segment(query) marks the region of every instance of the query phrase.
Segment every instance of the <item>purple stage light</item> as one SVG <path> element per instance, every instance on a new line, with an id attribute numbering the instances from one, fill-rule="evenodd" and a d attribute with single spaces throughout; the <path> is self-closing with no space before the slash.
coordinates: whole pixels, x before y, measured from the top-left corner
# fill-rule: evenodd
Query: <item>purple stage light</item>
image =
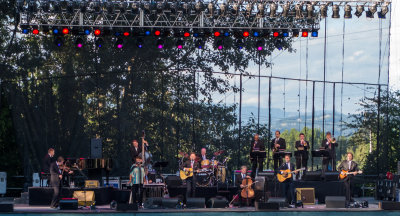
<path id="1" fill-rule="evenodd" d="M 222 44 L 221 46 L 220 44 L 218 47 L 219 50 L 222 50 L 223 48 Z"/>
<path id="2" fill-rule="evenodd" d="M 120 49 L 124 46 L 122 44 L 118 44 L 117 47 L 118 48 Z"/>
<path id="3" fill-rule="evenodd" d="M 158 49 L 163 49 L 163 45 L 161 44 L 159 44 L 158 47 Z"/>

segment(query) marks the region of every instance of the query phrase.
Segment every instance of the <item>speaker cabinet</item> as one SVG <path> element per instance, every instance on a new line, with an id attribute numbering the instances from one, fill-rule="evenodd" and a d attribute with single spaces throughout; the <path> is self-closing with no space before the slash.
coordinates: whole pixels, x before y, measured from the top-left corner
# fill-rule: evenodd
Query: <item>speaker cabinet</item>
<path id="1" fill-rule="evenodd" d="M 400 210 L 400 202 L 395 202 L 385 201 L 383 202 L 379 202 L 379 208 L 383 210 Z"/>
<path id="2" fill-rule="evenodd" d="M 166 184 L 170 187 L 177 187 L 181 185 L 182 185 L 182 181 L 179 176 L 167 176 L 166 180 Z"/>
<path id="3" fill-rule="evenodd" d="M 162 206 L 163 208 L 167 208 L 174 209 L 179 208 L 180 204 L 183 201 L 177 198 L 163 198 L 161 202 L 162 202 Z"/>
<path id="4" fill-rule="evenodd" d="M 212 197 L 214 198 L 210 198 L 207 202 L 207 208 L 224 208 L 228 206 L 228 200 L 224 197 Z"/>
<path id="5" fill-rule="evenodd" d="M 118 203 L 117 206 L 116 210 L 119 211 L 137 211 L 138 209 L 138 205 L 136 204 L 119 203 Z"/>
<path id="6" fill-rule="evenodd" d="M 78 208 L 78 199 L 68 198 L 62 198 L 64 199 L 60 200 L 59 204 L 60 210 L 77 210 Z"/>
<path id="7" fill-rule="evenodd" d="M 315 192 L 314 188 L 296 188 L 296 200 L 299 201 L 301 200 L 303 204 L 310 205 L 316 204 L 315 203 Z"/>
<path id="8" fill-rule="evenodd" d="M 286 199 L 282 197 L 272 197 L 268 199 L 267 203 L 276 203 L 280 206 L 279 207 L 283 208 L 284 207 L 288 207 L 288 204 L 286 203 Z"/>
<path id="9" fill-rule="evenodd" d="M 14 208 L 13 203 L 0 203 L 0 212 L 13 212 Z"/>
<path id="10" fill-rule="evenodd" d="M 187 208 L 205 208 L 205 198 L 187 198 L 186 205 Z"/>
<path id="11" fill-rule="evenodd" d="M 270 203 L 266 202 L 268 203 L 262 202 L 255 202 L 255 207 L 257 211 L 268 210 L 268 211 L 273 210 L 279 210 L 279 203 Z"/>
<path id="12" fill-rule="evenodd" d="M 346 208 L 346 200 L 345 196 L 326 196 L 325 200 L 326 206 L 326 208 Z"/>

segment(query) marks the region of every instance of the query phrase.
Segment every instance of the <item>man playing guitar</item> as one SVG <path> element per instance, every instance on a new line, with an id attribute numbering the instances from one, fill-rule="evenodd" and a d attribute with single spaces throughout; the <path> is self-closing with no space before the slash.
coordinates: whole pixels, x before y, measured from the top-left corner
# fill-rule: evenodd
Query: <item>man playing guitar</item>
<path id="1" fill-rule="evenodd" d="M 347 171 L 346 175 L 343 180 L 344 182 L 346 194 L 346 201 L 352 201 L 353 185 L 354 185 L 352 181 L 353 177 L 359 173 L 361 173 L 361 172 L 358 167 L 358 165 L 357 163 L 353 161 L 353 154 L 350 152 L 348 152 L 347 155 L 347 160 L 342 161 L 338 168 L 341 172 L 341 174 L 343 174 Z"/>
<path id="2" fill-rule="evenodd" d="M 290 204 L 294 204 L 295 202 L 295 195 L 294 191 L 293 178 L 291 177 L 289 178 L 288 178 L 282 182 L 283 194 L 285 195 L 286 199 L 286 201 Z M 285 173 L 281 170 L 287 170 L 294 171 L 294 164 L 290 162 L 291 157 L 290 156 L 288 153 L 286 156 L 285 154 L 285 162 L 278 168 L 277 173 L 284 175 Z M 296 174 L 298 173 L 296 172 L 295 172 Z"/>
<path id="3" fill-rule="evenodd" d="M 196 184 L 196 175 L 193 175 L 193 176 L 186 178 L 186 197 L 185 201 L 188 197 L 193 197 L 195 196 Z M 190 169 L 194 172 L 195 172 L 200 169 L 200 164 L 196 160 L 196 156 L 194 152 L 193 151 L 190 155 L 190 156 L 189 160 L 185 161 L 183 167 L 184 165 L 184 170 Z"/>
<path id="4" fill-rule="evenodd" d="M 279 158 L 275 156 L 276 151 L 277 152 L 286 150 L 286 143 L 285 139 L 281 138 L 280 137 L 280 131 L 278 130 L 276 131 L 275 132 L 275 138 L 272 140 L 271 145 L 271 149 L 273 150 L 274 156 L 273 155 L 274 163 L 274 170 L 275 170 L 281 165 L 283 161 L 282 158 Z"/>

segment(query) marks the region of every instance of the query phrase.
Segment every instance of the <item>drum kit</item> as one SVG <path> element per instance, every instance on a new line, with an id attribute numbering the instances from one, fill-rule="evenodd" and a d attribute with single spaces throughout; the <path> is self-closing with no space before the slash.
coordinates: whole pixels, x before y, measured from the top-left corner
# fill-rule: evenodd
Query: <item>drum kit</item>
<path id="1" fill-rule="evenodd" d="M 217 185 L 219 183 L 223 183 L 227 181 L 226 177 L 227 173 L 227 163 L 229 159 L 229 157 L 222 158 L 222 156 L 221 155 L 225 152 L 222 150 L 220 150 L 213 153 L 213 158 L 211 159 L 206 159 L 201 161 L 201 168 L 196 174 L 197 181 L 197 185 L 202 187 L 211 186 Z M 188 154 L 180 151 L 179 155 L 181 158 L 179 162 L 180 167 L 182 167 L 183 161 L 186 158 L 188 158 Z M 196 159 L 200 161 L 200 158 Z M 224 159 L 222 160 L 217 160 L 219 159 Z"/>

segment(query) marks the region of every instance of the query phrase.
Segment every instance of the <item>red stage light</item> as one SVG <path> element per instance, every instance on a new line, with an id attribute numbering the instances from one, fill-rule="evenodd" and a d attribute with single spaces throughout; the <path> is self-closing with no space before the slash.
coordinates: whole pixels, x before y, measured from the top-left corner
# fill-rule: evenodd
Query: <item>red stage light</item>
<path id="1" fill-rule="evenodd" d="M 190 35 L 190 33 L 188 32 L 184 32 L 184 37 L 189 37 Z"/>
<path id="2" fill-rule="evenodd" d="M 64 28 L 62 31 L 63 34 L 68 34 L 69 33 L 69 29 L 68 28 Z"/>
<path id="3" fill-rule="evenodd" d="M 36 35 L 40 32 L 39 31 L 38 29 L 33 29 L 32 33 Z"/>
<path id="4" fill-rule="evenodd" d="M 308 37 L 308 32 L 307 31 L 303 31 L 302 33 L 302 37 Z"/>
<path id="5" fill-rule="evenodd" d="M 279 36 L 279 32 L 274 32 L 273 35 L 274 37 L 278 37 Z"/>
<path id="6" fill-rule="evenodd" d="M 157 29 L 154 33 L 156 36 L 160 36 L 161 34 L 162 33 L 158 30 Z"/>
<path id="7" fill-rule="evenodd" d="M 99 36 L 101 33 L 102 32 L 98 29 L 97 28 L 94 32 L 95 37 L 96 36 Z"/>
<path id="8" fill-rule="evenodd" d="M 214 31 L 214 36 L 217 37 L 221 36 L 220 35 L 220 32 L 216 31 L 215 33 Z"/>
<path id="9" fill-rule="evenodd" d="M 125 36 L 129 36 L 131 34 L 128 32 L 124 32 L 123 35 Z"/>
<path id="10" fill-rule="evenodd" d="M 244 31 L 246 32 L 243 32 L 243 36 L 246 37 L 248 37 L 250 35 L 248 31 Z"/>

